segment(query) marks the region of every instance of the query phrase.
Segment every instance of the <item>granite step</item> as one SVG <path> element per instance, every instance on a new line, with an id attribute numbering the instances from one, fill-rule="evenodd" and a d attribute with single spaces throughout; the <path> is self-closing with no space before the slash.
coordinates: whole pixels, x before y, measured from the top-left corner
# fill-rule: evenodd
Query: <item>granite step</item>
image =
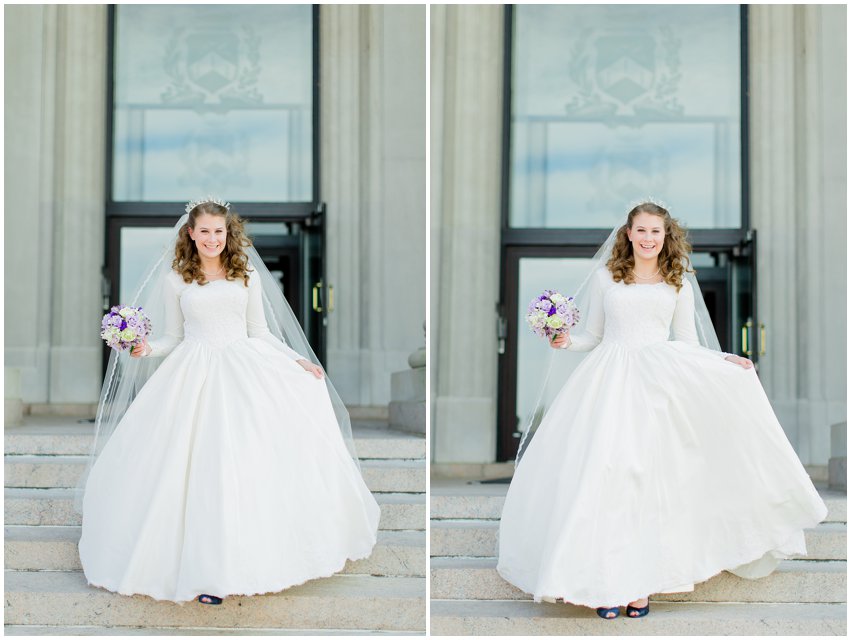
<path id="1" fill-rule="evenodd" d="M 75 487 L 87 464 L 88 456 L 54 455 L 7 455 L 4 464 L 5 488 L 71 488 Z M 375 492 L 424 492 L 426 485 L 426 463 L 424 459 L 410 460 L 391 459 L 393 460 L 361 460 L 362 475 L 369 489 Z"/>
<path id="2" fill-rule="evenodd" d="M 498 542 L 499 520 L 433 520 L 430 526 L 430 552 L 432 556 L 487 557 L 494 557 L 498 555 Z M 847 527 L 845 523 L 825 522 L 805 531 L 807 553 L 806 560 L 847 560 Z"/>
<path id="3" fill-rule="evenodd" d="M 165 636 L 213 636 L 234 635 L 234 631 L 227 628 L 193 627 L 120 627 L 68 626 L 22 625 L 5 625 L 4 636 L 111 636 L 122 635 Z M 243 628 L 239 630 L 239 635 L 270 636 L 314 636 L 350 635 L 359 636 L 394 636 L 423 635 L 422 632 L 393 630 L 393 631 L 339 629 L 284 629 L 264 628 L 247 629 Z"/>
<path id="4" fill-rule="evenodd" d="M 19 455 L 89 455 L 94 425 L 88 422 L 80 423 L 71 418 L 48 416 L 26 416 L 24 425 L 6 428 L 4 434 L 4 453 Z M 425 459 L 425 439 L 421 436 L 389 429 L 386 423 L 375 421 L 352 421 L 352 428 L 356 449 L 361 459 Z"/>
<path id="5" fill-rule="evenodd" d="M 62 527 L 48 526 L 6 526 L 4 530 L 5 538 L 4 552 L 5 556 L 5 569 L 25 571 L 81 571 L 77 546 L 80 535 L 80 528 L 75 526 Z M 426 576 L 425 531 L 380 531 L 377 543 L 371 556 L 366 559 L 348 562 L 342 573 L 391 576 Z"/>
<path id="6" fill-rule="evenodd" d="M 4 636 L 110 636 L 123 635 L 164 636 L 213 636 L 234 635 L 234 631 L 226 628 L 194 627 L 189 628 L 169 627 L 123 627 L 65 626 L 25 625 L 5 625 Z M 322 636 L 343 635 L 366 636 L 382 636 L 389 635 L 396 636 L 423 635 L 422 632 L 337 629 L 243 629 L 239 629 L 239 635 L 272 636 L 308 636 L 317 635 Z"/>
<path id="7" fill-rule="evenodd" d="M 640 619 L 629 619 L 623 615 L 615 620 L 602 620 L 589 608 L 559 603 L 554 604 L 519 601 L 448 601 L 432 599 L 430 603 L 430 635 L 458 635 L 662 635 L 673 636 L 718 635 L 754 636 L 759 635 L 846 635 L 846 604 L 752 604 L 659 602 L 652 605 L 651 614 Z"/>
<path id="8" fill-rule="evenodd" d="M 499 520 L 508 486 L 507 484 L 492 484 L 438 483 L 432 482 L 430 494 L 430 515 L 433 520 L 466 519 Z M 817 490 L 829 509 L 825 522 L 847 523 L 847 493 L 838 491 L 830 490 L 820 486 Z"/>
<path id="9" fill-rule="evenodd" d="M 5 492 L 4 509 L 5 525 L 42 525 L 65 526 L 80 525 L 81 516 L 74 511 L 73 498 L 74 490 L 65 488 L 55 489 L 6 488 Z M 382 510 L 379 528 L 383 530 L 425 530 L 426 520 L 426 504 L 425 495 L 421 493 L 377 493 L 375 497 Z"/>
<path id="10" fill-rule="evenodd" d="M 312 581 L 275 594 L 226 598 L 221 606 L 211 607 L 192 602 L 181 605 L 140 596 L 124 596 L 88 586 L 82 572 L 32 572 L 6 571 L 5 576 L 5 625 L 22 625 L 124 627 L 200 627 L 238 630 L 243 628 L 320 629 L 352 629 L 394 631 L 425 631 L 425 579 L 410 577 L 378 577 L 358 575 L 340 575 Z"/>
<path id="11" fill-rule="evenodd" d="M 710 602 L 845 603 L 847 586 L 847 563 L 842 561 L 785 560 L 771 575 L 755 580 L 745 580 L 725 571 L 696 585 L 693 592 L 652 595 L 652 601 Z M 521 591 L 501 578 L 496 572 L 496 558 L 432 558 L 430 566 L 430 595 L 434 600 L 531 600 L 531 596 Z"/>

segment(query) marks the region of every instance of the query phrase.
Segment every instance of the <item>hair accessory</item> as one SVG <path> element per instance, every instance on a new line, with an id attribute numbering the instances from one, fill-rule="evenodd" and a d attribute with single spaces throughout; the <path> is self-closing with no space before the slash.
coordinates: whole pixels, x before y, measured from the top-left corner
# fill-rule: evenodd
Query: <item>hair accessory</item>
<path id="1" fill-rule="evenodd" d="M 629 205 L 629 209 L 630 211 L 639 205 L 648 203 L 653 204 L 666 210 L 666 211 L 670 211 L 669 206 L 663 201 L 659 199 L 655 198 L 651 196 L 646 197 L 642 198 L 631 201 Z"/>
<path id="2" fill-rule="evenodd" d="M 196 206 L 207 203 L 213 203 L 223 207 L 229 211 L 230 207 L 230 203 L 214 197 L 208 195 L 206 198 L 195 201 L 191 201 L 186 204 L 185 209 L 185 213 L 190 213 Z"/>

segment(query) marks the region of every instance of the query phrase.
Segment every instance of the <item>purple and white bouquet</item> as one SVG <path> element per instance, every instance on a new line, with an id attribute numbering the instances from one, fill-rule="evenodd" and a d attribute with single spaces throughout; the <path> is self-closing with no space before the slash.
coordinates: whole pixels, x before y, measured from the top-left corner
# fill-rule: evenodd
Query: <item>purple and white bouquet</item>
<path id="1" fill-rule="evenodd" d="M 526 319 L 531 329 L 536 335 L 552 340 L 555 336 L 564 333 L 579 322 L 580 314 L 573 297 L 566 297 L 555 291 L 547 289 L 539 296 L 532 300 L 527 311 Z"/>
<path id="2" fill-rule="evenodd" d="M 103 317 L 101 336 L 109 347 L 119 351 L 130 350 L 136 346 L 141 345 L 151 331 L 151 322 L 141 307 L 115 306 Z"/>

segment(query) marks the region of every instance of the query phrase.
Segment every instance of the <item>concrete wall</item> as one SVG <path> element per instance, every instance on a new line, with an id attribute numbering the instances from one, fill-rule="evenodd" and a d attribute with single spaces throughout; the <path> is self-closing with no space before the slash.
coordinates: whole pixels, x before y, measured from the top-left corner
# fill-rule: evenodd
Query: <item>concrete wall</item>
<path id="1" fill-rule="evenodd" d="M 440 462 L 472 462 L 494 460 L 496 441 L 497 346 L 495 305 L 499 294 L 500 176 L 502 102 L 503 5 L 432 5 L 431 10 L 431 294 L 431 388 L 433 460 Z"/>
<path id="2" fill-rule="evenodd" d="M 751 182 L 753 227 L 757 229 L 759 246 L 757 268 L 760 321 L 766 325 L 767 349 L 761 360 L 760 377 L 788 437 L 805 463 L 826 464 L 829 456 L 830 424 L 846 420 L 847 363 L 846 358 L 847 305 L 846 140 L 846 7 L 842 5 L 750 5 L 751 110 Z"/>
<path id="3" fill-rule="evenodd" d="M 75 404 L 96 402 L 100 387 L 101 348 L 97 332 L 101 314 L 100 288 L 104 221 L 104 109 L 106 85 L 106 6 L 89 5 L 11 5 L 5 8 L 5 288 L 6 365 L 20 369 L 23 400 L 29 403 Z"/>
<path id="4" fill-rule="evenodd" d="M 101 267 L 104 255 L 104 162 L 107 12 L 105 5 L 10 5 L 5 8 L 6 137 L 5 176 L 6 366 L 20 370 L 22 400 L 65 411 L 97 402 L 101 381 L 101 344 L 97 334 L 101 313 Z M 407 367 L 407 356 L 422 344 L 425 313 L 425 7 L 390 6 L 354 7 L 328 5 L 321 8 L 322 114 L 322 186 L 329 209 L 328 248 L 329 282 L 335 286 L 336 309 L 329 318 L 329 368 L 345 402 L 358 405 L 386 405 L 390 398 L 390 373 Z"/>
<path id="5" fill-rule="evenodd" d="M 390 398 L 390 372 L 407 369 L 408 354 L 424 344 L 423 325 L 425 318 L 426 147 L 425 130 L 425 6 L 389 6 L 325 5 L 322 9 L 323 92 L 322 117 L 323 192 L 330 214 L 328 258 L 329 282 L 335 286 L 335 311 L 330 315 L 328 365 L 344 401 L 357 405 L 386 404 Z"/>

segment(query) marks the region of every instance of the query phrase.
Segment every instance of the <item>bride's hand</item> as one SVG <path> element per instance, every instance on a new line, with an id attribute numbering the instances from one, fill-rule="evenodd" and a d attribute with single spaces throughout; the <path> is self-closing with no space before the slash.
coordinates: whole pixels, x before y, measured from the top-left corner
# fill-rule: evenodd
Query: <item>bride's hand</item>
<path id="1" fill-rule="evenodd" d="M 568 344 L 568 331 L 563 333 L 559 334 L 550 342 L 550 347 L 557 349 L 564 349 Z"/>
<path id="2" fill-rule="evenodd" d="M 302 368 L 311 373 L 318 379 L 322 379 L 324 377 L 324 373 L 321 367 L 305 359 L 301 359 L 296 361 Z"/>
<path id="3" fill-rule="evenodd" d="M 142 357 L 148 355 L 150 352 L 150 348 L 147 342 L 147 339 L 145 338 L 142 344 L 136 346 L 130 351 L 130 356 L 136 358 Z"/>
<path id="4" fill-rule="evenodd" d="M 725 360 L 731 362 L 740 366 L 745 369 L 751 369 L 754 365 L 752 361 L 746 358 L 731 354 L 725 357 Z"/>

